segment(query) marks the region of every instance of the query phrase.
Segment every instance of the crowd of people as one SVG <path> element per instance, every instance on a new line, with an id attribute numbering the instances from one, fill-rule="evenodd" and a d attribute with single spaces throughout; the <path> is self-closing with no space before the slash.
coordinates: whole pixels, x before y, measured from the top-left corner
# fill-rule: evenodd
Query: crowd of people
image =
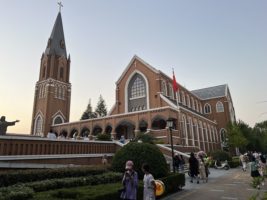
<path id="1" fill-rule="evenodd" d="M 251 177 L 259 180 L 257 184 L 257 187 L 259 190 L 262 184 L 263 187 L 264 183 L 264 177 L 266 173 L 266 155 L 264 155 L 255 151 L 254 153 L 249 151 L 243 154 L 240 154 L 239 158 L 242 165 L 242 170 L 245 171 L 246 171 L 249 166 L 250 170 L 250 173 Z"/>
<path id="2" fill-rule="evenodd" d="M 196 155 L 192 152 L 191 152 L 189 160 L 188 159 L 189 165 L 189 174 L 191 178 L 190 182 L 193 183 L 193 180 L 196 179 L 198 185 L 199 183 L 199 181 L 202 180 L 204 184 L 204 182 L 208 182 L 208 177 L 210 173 L 209 168 L 211 158 L 206 156 L 206 154 L 202 153 L 200 153 Z"/>

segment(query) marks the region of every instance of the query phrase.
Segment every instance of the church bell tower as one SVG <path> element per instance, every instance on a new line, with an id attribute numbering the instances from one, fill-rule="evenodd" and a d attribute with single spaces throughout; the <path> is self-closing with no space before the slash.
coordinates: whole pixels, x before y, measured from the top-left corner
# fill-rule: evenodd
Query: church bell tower
<path id="1" fill-rule="evenodd" d="M 40 66 L 39 79 L 36 84 L 35 89 L 32 120 L 31 131 L 31 135 L 46 136 L 51 128 L 52 125 L 68 122 L 69 120 L 70 109 L 71 91 L 71 85 L 69 81 L 70 69 L 70 54 L 67 58 L 67 53 L 66 48 L 62 21 L 61 12 L 59 11 L 50 37 L 49 37 L 45 51 L 42 55 L 41 60 Z"/>

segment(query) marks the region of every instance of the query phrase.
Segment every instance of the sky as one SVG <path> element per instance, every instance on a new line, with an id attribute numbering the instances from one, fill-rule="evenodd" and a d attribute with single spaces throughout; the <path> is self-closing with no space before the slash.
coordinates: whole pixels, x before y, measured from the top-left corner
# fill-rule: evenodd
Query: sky
<path id="1" fill-rule="evenodd" d="M 172 67 L 175 72 L 177 82 L 191 90 L 225 84 L 229 86 L 237 118 L 252 126 L 267 119 L 267 0 L 261 0 L 167 0 L 137 0 L 133 1 L 127 0 L 67 0 L 63 1 L 62 16 L 67 52 L 71 57 L 70 81 L 72 85 L 72 91 L 70 115 L 70 121 L 78 121 L 91 99 L 91 103 L 94 109 L 101 93 L 109 110 L 115 102 L 115 83 L 135 54 L 157 69 L 172 77 Z M 59 10 L 56 0 L 0 0 L 0 95 L 0 116 L 6 115 L 6 121 L 21 120 L 16 125 L 8 128 L 8 133 L 30 133 L 34 94 L 34 88 L 39 76 L 40 60 L 45 48 Z"/>

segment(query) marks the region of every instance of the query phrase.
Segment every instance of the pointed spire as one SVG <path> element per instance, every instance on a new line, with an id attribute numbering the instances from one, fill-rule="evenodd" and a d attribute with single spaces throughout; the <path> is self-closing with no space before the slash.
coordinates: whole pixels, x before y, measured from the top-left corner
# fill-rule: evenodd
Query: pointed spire
<path id="1" fill-rule="evenodd" d="M 61 12 L 59 12 L 56 19 L 54 26 L 46 47 L 45 54 L 48 55 L 55 54 L 59 56 L 65 56 L 66 59 L 67 57 L 67 55 L 65 41 L 64 36 L 63 25 L 61 16 Z"/>

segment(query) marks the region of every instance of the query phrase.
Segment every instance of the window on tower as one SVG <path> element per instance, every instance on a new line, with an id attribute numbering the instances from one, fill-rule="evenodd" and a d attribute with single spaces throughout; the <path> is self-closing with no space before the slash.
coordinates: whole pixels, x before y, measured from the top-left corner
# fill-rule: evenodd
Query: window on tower
<path id="1" fill-rule="evenodd" d="M 45 78 L 46 69 L 46 65 L 43 65 L 43 67 L 42 78 Z"/>
<path id="2" fill-rule="evenodd" d="M 60 67 L 60 77 L 62 80 L 64 75 L 64 71 L 63 67 Z"/>

